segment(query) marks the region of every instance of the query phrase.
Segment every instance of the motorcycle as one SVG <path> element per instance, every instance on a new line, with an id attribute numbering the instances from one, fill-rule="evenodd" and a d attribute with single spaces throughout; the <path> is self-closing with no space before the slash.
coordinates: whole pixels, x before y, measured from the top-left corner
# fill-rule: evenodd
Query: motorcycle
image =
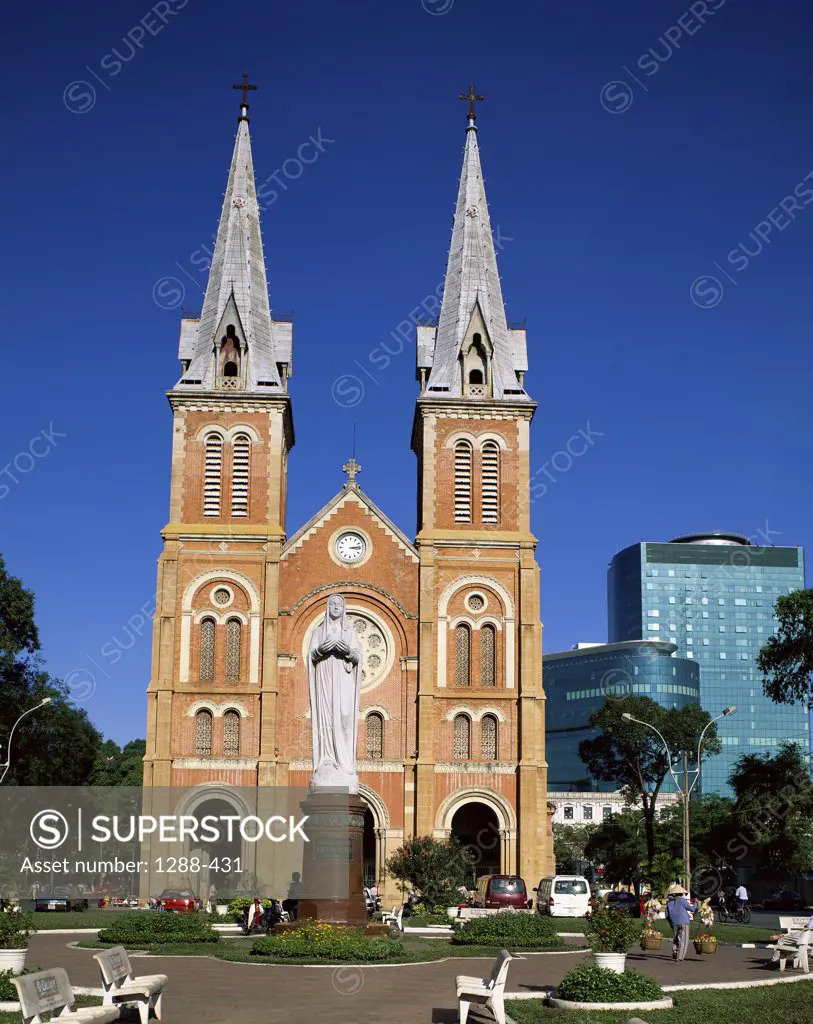
<path id="1" fill-rule="evenodd" d="M 369 888 L 365 887 L 364 890 L 364 894 L 367 916 L 368 918 L 372 918 L 374 914 L 381 911 L 381 899 L 377 892 L 374 895 Z"/>
<path id="2" fill-rule="evenodd" d="M 269 934 L 276 924 L 288 918 L 287 912 L 283 911 L 280 902 L 275 899 L 270 900 L 267 906 L 263 906 L 258 897 L 252 905 L 244 908 L 242 927 L 244 935 L 248 936 L 255 933 L 262 933 Z"/>

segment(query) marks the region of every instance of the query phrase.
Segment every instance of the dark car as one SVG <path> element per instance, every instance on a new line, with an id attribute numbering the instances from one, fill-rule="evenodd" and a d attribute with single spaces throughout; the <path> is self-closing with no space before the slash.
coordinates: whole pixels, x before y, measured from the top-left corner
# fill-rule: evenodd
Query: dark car
<path id="1" fill-rule="evenodd" d="M 35 899 L 35 911 L 42 912 L 66 912 L 73 911 L 82 912 L 88 909 L 88 899 L 74 896 L 70 887 L 64 886 L 55 886 L 47 896 L 40 896 Z"/>
<path id="2" fill-rule="evenodd" d="M 801 911 L 805 909 L 805 903 L 800 894 L 792 890 L 786 889 L 781 889 L 775 891 L 768 897 L 763 900 L 763 909 L 768 910 L 782 910 Z"/>
<path id="3" fill-rule="evenodd" d="M 168 889 L 163 891 L 156 899 L 156 905 L 165 911 L 182 913 L 193 912 L 198 909 L 198 899 L 191 890 L 172 890 Z"/>
<path id="4" fill-rule="evenodd" d="M 637 918 L 641 916 L 640 900 L 634 893 L 623 891 L 610 891 L 606 897 L 606 901 L 608 908 L 620 908 L 625 910 L 633 917 Z"/>

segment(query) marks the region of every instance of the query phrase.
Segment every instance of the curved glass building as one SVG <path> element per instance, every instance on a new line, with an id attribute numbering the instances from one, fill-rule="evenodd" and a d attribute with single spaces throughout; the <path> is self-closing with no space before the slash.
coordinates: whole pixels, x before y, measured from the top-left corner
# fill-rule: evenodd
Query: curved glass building
<path id="1" fill-rule="evenodd" d="M 589 723 L 590 714 L 602 707 L 608 695 L 625 695 L 646 696 L 668 708 L 700 702 L 700 672 L 697 662 L 676 656 L 677 648 L 674 643 L 657 640 L 634 640 L 607 644 L 581 645 L 577 650 L 543 655 L 543 679 L 546 696 L 546 735 L 549 790 L 611 792 L 617 788 L 613 783 L 597 783 L 589 774 L 578 753 L 579 742 L 599 734 Z"/>

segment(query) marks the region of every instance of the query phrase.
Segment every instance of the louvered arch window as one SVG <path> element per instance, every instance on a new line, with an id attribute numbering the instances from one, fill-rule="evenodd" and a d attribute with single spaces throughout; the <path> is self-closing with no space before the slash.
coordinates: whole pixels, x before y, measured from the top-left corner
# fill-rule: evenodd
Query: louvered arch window
<path id="1" fill-rule="evenodd" d="M 214 619 L 206 618 L 200 624 L 200 645 L 199 668 L 199 677 L 201 681 L 211 681 L 214 677 L 215 651 L 215 635 L 216 625 Z"/>
<path id="2" fill-rule="evenodd" d="M 481 458 L 482 479 L 481 484 L 481 499 L 482 521 L 486 524 L 497 524 L 500 519 L 500 448 L 496 441 L 488 440 L 482 445 Z"/>
<path id="3" fill-rule="evenodd" d="M 224 726 L 224 755 L 229 756 L 237 756 L 240 752 L 240 730 L 241 718 L 240 713 L 232 709 L 226 711 L 223 716 Z"/>
<path id="4" fill-rule="evenodd" d="M 470 759 L 471 753 L 471 722 L 469 717 L 465 714 L 459 714 L 455 716 L 453 723 L 453 753 L 454 759 L 461 760 L 466 760 Z"/>
<path id="5" fill-rule="evenodd" d="M 203 508 L 205 517 L 212 517 L 221 515 L 223 447 L 223 439 L 218 433 L 212 432 L 205 437 L 204 489 Z"/>
<path id="6" fill-rule="evenodd" d="M 463 686 L 469 686 L 471 682 L 471 630 L 468 624 L 460 623 L 455 629 L 455 677 L 456 685 Z"/>
<path id="7" fill-rule="evenodd" d="M 497 720 L 495 716 L 490 714 L 485 714 L 481 721 L 481 756 L 483 760 L 497 760 Z"/>
<path id="8" fill-rule="evenodd" d="M 495 686 L 495 663 L 496 641 L 496 630 L 493 624 L 487 623 L 481 627 L 480 634 L 481 656 L 481 686 Z"/>
<path id="9" fill-rule="evenodd" d="M 366 758 L 373 759 L 379 760 L 383 758 L 383 716 L 377 712 L 372 712 L 366 716 Z"/>
<path id="10" fill-rule="evenodd" d="M 211 711 L 204 709 L 200 709 L 195 715 L 195 752 L 197 756 L 210 756 L 212 753 L 212 733 L 213 717 Z"/>
<path id="11" fill-rule="evenodd" d="M 232 449 L 232 475 L 231 516 L 236 517 L 244 517 L 248 515 L 249 507 L 249 490 L 251 441 L 247 434 L 238 434 L 234 439 Z"/>
<path id="12" fill-rule="evenodd" d="M 454 523 L 472 523 L 472 473 L 473 451 L 471 444 L 465 440 L 459 440 L 454 446 Z"/>

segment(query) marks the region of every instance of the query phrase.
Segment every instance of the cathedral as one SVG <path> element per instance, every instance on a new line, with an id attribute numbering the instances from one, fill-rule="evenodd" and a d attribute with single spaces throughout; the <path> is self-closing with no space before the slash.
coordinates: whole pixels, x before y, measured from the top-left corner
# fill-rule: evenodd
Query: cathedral
<path id="1" fill-rule="evenodd" d="M 201 315 L 182 319 L 179 346 L 181 377 L 168 393 L 173 419 L 169 523 L 162 530 L 148 705 L 144 785 L 195 788 L 210 803 L 229 800 L 230 787 L 307 787 L 313 764 L 306 652 L 330 594 L 341 593 L 363 648 L 356 764 L 365 811 L 364 879 L 392 897 L 398 890 L 385 871 L 386 859 L 412 836 L 457 836 L 468 848 L 472 874 L 519 873 L 530 888 L 554 868 L 547 790 L 538 567 L 530 524 L 530 425 L 536 406 L 526 390 L 526 330 L 508 327 L 484 187 L 472 89 L 443 298 L 437 326 L 417 326 L 416 400 L 410 439 L 416 458 L 417 536 L 409 538 L 359 486 L 355 459 L 347 461 L 344 486 L 303 525 L 286 522 L 289 456 L 294 444 L 293 324 L 270 311 L 245 92 Z"/>

